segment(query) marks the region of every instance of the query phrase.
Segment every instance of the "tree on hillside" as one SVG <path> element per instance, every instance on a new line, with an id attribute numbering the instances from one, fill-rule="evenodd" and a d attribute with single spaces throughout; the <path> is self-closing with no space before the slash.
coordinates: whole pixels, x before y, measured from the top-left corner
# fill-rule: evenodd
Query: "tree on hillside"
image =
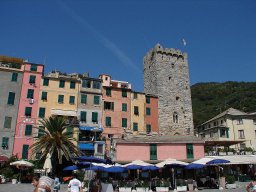
<path id="1" fill-rule="evenodd" d="M 75 140 L 73 137 L 70 137 L 70 132 L 67 131 L 67 127 L 73 126 L 66 123 L 66 118 L 59 116 L 52 116 L 47 119 L 40 120 L 40 122 L 43 128 L 39 127 L 39 132 L 43 133 L 31 147 L 32 151 L 32 155 L 34 155 L 38 153 L 42 153 L 41 158 L 46 158 L 46 154 L 50 153 L 52 157 L 53 168 L 55 166 L 57 174 L 59 172 L 59 168 L 63 161 L 63 157 L 65 157 L 67 161 L 68 160 L 73 160 L 70 158 L 80 155 L 80 153 L 76 145 L 74 144 Z"/>

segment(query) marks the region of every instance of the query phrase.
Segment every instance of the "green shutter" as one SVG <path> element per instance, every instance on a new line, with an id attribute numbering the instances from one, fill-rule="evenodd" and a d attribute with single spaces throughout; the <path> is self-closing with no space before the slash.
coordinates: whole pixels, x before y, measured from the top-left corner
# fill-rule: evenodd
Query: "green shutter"
<path id="1" fill-rule="evenodd" d="M 123 89 L 122 90 L 122 97 L 127 97 L 127 90 Z"/>
<path id="2" fill-rule="evenodd" d="M 31 65 L 30 67 L 30 71 L 35 71 L 36 73 L 37 69 L 37 66 L 35 65 Z"/>
<path id="3" fill-rule="evenodd" d="M 66 133 L 67 132 L 69 138 L 71 138 L 73 135 L 73 127 L 67 127 Z"/>
<path id="4" fill-rule="evenodd" d="M 73 81 L 71 81 L 70 84 L 70 89 L 75 89 L 75 85 L 77 84 Z"/>
<path id="5" fill-rule="evenodd" d="M 75 96 L 70 96 L 69 99 L 69 104 L 75 104 Z"/>
<path id="6" fill-rule="evenodd" d="M 193 144 L 186 144 L 187 158 L 187 159 L 194 158 L 193 148 Z"/>
<path id="7" fill-rule="evenodd" d="M 5 116 L 4 128 L 11 128 L 12 117 Z"/>
<path id="8" fill-rule="evenodd" d="M 100 97 L 98 96 L 94 96 L 94 104 L 98 105 L 100 102 L 99 103 Z"/>
<path id="9" fill-rule="evenodd" d="M 27 117 L 31 117 L 32 108 L 30 107 L 26 107 L 25 110 L 25 116 Z"/>
<path id="10" fill-rule="evenodd" d="M 146 126 L 146 132 L 149 133 L 151 132 L 151 126 L 152 125 L 148 124 Z"/>
<path id="11" fill-rule="evenodd" d="M 150 144 L 150 160 L 157 160 L 157 145 L 155 144 Z"/>
<path id="12" fill-rule="evenodd" d="M 127 127 L 127 118 L 122 118 L 122 127 L 125 128 Z"/>
<path id="13" fill-rule="evenodd" d="M 29 145 L 23 145 L 22 154 L 22 159 L 28 159 L 28 153 Z"/>
<path id="14" fill-rule="evenodd" d="M 149 105 L 150 101 L 150 97 L 148 96 L 146 96 L 146 103 L 148 103 Z"/>
<path id="15" fill-rule="evenodd" d="M 64 88 L 65 86 L 65 81 L 64 80 L 60 80 L 59 84 L 59 88 Z"/>
<path id="16" fill-rule="evenodd" d="M 138 123 L 135 123 L 134 121 L 133 126 L 133 131 L 138 131 Z"/>
<path id="17" fill-rule="evenodd" d="M 2 140 L 2 149 L 7 150 L 9 146 L 9 138 L 7 137 L 3 137 Z"/>
<path id="18" fill-rule="evenodd" d="M 43 80 L 43 86 L 48 86 L 49 84 L 49 79 L 45 78 Z"/>
<path id="19" fill-rule="evenodd" d="M 122 103 L 122 111 L 127 111 L 127 104 L 126 103 Z"/>
<path id="20" fill-rule="evenodd" d="M 27 94 L 27 98 L 29 98 L 33 99 L 34 97 L 34 90 L 32 89 L 28 89 Z"/>
<path id="21" fill-rule="evenodd" d="M 81 95 L 81 102 L 82 104 L 86 104 L 87 102 L 87 95 Z"/>
<path id="22" fill-rule="evenodd" d="M 39 126 L 38 133 L 38 138 L 42 137 L 42 136 L 46 134 L 44 133 L 46 132 L 42 131 L 46 129 L 42 126 Z"/>
<path id="23" fill-rule="evenodd" d="M 151 109 L 150 108 L 146 108 L 146 115 L 151 115 Z"/>
<path id="24" fill-rule="evenodd" d="M 111 88 L 106 88 L 106 96 L 111 96 Z"/>
<path id="25" fill-rule="evenodd" d="M 111 126 L 111 117 L 106 117 L 106 126 Z"/>
<path id="26" fill-rule="evenodd" d="M 86 122 L 86 112 L 85 111 L 81 111 L 80 114 L 80 121 Z"/>
<path id="27" fill-rule="evenodd" d="M 34 84 L 36 80 L 36 76 L 32 75 L 30 75 L 29 79 L 29 83 L 32 84 Z"/>
<path id="28" fill-rule="evenodd" d="M 41 96 L 41 100 L 47 100 L 47 92 L 42 92 Z"/>
<path id="29" fill-rule="evenodd" d="M 39 116 L 40 118 L 44 118 L 45 116 L 45 108 L 40 107 L 39 110 Z"/>
<path id="30" fill-rule="evenodd" d="M 64 103 L 64 95 L 58 95 L 58 103 Z"/>
<path id="31" fill-rule="evenodd" d="M 15 97 L 15 93 L 13 92 L 9 92 L 7 104 L 10 105 L 14 105 Z"/>
<path id="32" fill-rule="evenodd" d="M 32 125 L 26 125 L 25 130 L 25 136 L 29 136 L 32 135 Z"/>
<path id="33" fill-rule="evenodd" d="M 134 106 L 134 115 L 139 115 L 139 110 L 138 106 Z"/>
<path id="34" fill-rule="evenodd" d="M 18 73 L 12 73 L 12 76 L 11 81 L 17 82 L 15 81 L 17 81 Z"/>
<path id="35" fill-rule="evenodd" d="M 92 112 L 92 122 L 94 122 L 98 123 L 98 113 L 96 112 Z"/>

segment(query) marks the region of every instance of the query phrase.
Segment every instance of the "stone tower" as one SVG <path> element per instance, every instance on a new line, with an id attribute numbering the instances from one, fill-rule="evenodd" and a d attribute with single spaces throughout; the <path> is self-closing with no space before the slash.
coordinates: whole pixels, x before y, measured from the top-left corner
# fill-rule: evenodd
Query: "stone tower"
<path id="1" fill-rule="evenodd" d="M 144 93 L 149 94 L 158 95 L 159 121 L 159 132 L 165 135 L 193 135 L 193 119 L 192 112 L 191 95 L 189 77 L 189 71 L 188 67 L 187 54 L 183 53 L 179 50 L 164 48 L 158 43 L 152 50 L 150 50 L 144 58 Z"/>

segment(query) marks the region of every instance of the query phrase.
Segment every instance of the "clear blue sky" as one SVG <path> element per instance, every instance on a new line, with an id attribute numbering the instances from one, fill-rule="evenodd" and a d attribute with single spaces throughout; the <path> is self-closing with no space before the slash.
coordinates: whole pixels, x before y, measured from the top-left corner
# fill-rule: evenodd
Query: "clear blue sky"
<path id="1" fill-rule="evenodd" d="M 190 72 L 190 80 L 191 84 L 202 82 L 247 81 L 256 81 L 256 0 L 149 0 L 101 0 L 16 0 L 0 0 L 0 55 L 5 55 L 24 58 L 35 63 L 45 63 L 46 72 L 56 69 L 69 73 L 76 72 L 89 72 L 91 77 L 96 77 L 100 74 L 109 74 L 113 79 L 131 82 L 134 90 L 143 91 L 143 56 L 158 42 L 164 47 L 180 49 L 188 53 Z M 182 38 L 187 41 L 187 46 L 183 47 Z"/>

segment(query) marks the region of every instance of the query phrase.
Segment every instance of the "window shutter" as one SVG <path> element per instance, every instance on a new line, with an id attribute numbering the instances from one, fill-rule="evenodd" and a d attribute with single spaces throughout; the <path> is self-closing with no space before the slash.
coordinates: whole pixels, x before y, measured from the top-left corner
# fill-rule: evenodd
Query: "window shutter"
<path id="1" fill-rule="evenodd" d="M 86 112 L 85 111 L 81 111 L 80 114 L 80 121 L 86 122 Z"/>
<path id="2" fill-rule="evenodd" d="M 81 95 L 81 103 L 86 104 L 87 102 L 87 95 Z"/>
<path id="3" fill-rule="evenodd" d="M 99 102 L 100 97 L 98 96 L 94 96 L 94 104 L 97 104 L 98 106 Z"/>
<path id="4" fill-rule="evenodd" d="M 40 106 L 39 111 L 39 116 L 40 118 L 44 118 L 45 116 L 45 108 L 41 108 Z"/>
<path id="5" fill-rule="evenodd" d="M 23 145 L 22 154 L 22 159 L 28 159 L 28 153 L 29 145 Z"/>
<path id="6" fill-rule="evenodd" d="M 14 105 L 15 95 L 15 93 L 13 92 L 9 92 L 7 104 L 12 105 Z"/>
<path id="7" fill-rule="evenodd" d="M 11 128 L 12 117 L 6 117 L 8 116 L 5 117 L 4 128 Z"/>
<path id="8" fill-rule="evenodd" d="M 92 122 L 98 122 L 98 113 L 96 112 L 92 112 Z"/>
<path id="9" fill-rule="evenodd" d="M 29 136 L 32 135 L 32 125 L 26 125 L 25 130 L 25 136 Z"/>
<path id="10" fill-rule="evenodd" d="M 15 81 L 17 81 L 18 73 L 12 73 L 12 77 L 11 81 L 17 82 Z"/>

